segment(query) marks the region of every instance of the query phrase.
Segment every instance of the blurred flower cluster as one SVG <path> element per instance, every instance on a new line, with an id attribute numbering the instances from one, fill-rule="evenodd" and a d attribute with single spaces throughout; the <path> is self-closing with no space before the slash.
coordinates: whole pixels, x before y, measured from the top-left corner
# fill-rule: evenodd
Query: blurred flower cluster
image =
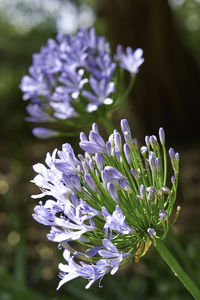
<path id="1" fill-rule="evenodd" d="M 178 215 L 179 206 L 175 215 L 171 218 L 176 196 L 179 168 L 179 155 L 170 147 L 169 155 L 173 171 L 169 187 L 166 186 L 167 176 L 167 157 L 165 145 L 165 134 L 163 128 L 159 129 L 159 140 L 154 135 L 145 137 L 145 145 L 140 148 L 136 138 L 132 136 L 127 120 L 123 119 L 121 123 L 122 135 L 115 129 L 106 142 L 100 135 L 96 122 L 93 125 L 88 137 L 82 132 L 80 136 L 80 146 L 85 152 L 76 156 L 70 144 L 64 144 L 61 151 L 55 149 L 51 156 L 49 152 L 45 159 L 46 165 L 39 163 L 33 167 L 37 174 L 33 181 L 41 190 L 41 194 L 32 196 L 34 198 L 41 198 L 45 196 L 46 201 L 41 201 L 35 208 L 34 219 L 40 223 L 51 227 L 47 238 L 51 241 L 58 243 L 60 249 L 64 249 L 65 264 L 61 263 L 59 265 L 61 279 L 58 288 L 67 282 L 79 276 L 89 281 L 85 288 L 89 288 L 96 280 L 101 280 L 106 273 L 114 274 L 118 268 L 133 259 L 137 262 L 148 250 L 152 242 L 158 239 L 164 239 L 170 227 L 175 221 Z"/>
<path id="2" fill-rule="evenodd" d="M 85 123 L 90 124 L 97 120 L 115 105 L 117 101 L 121 98 L 123 93 L 121 80 L 123 76 L 119 76 L 121 69 L 126 69 L 131 75 L 131 79 L 135 76 L 144 60 L 142 48 L 134 51 L 129 47 L 124 51 L 121 46 L 117 47 L 116 55 L 112 56 L 109 42 L 106 41 L 105 37 L 100 37 L 96 35 L 94 28 L 89 30 L 82 28 L 75 36 L 57 34 L 57 40 L 49 39 L 47 45 L 42 47 L 39 53 L 33 55 L 33 63 L 29 70 L 29 75 L 25 75 L 22 79 L 20 86 L 25 101 L 30 100 L 26 108 L 30 116 L 26 119 L 32 122 L 62 122 L 71 126 L 81 126 Z M 38 137 L 45 137 L 51 135 L 47 129 L 47 135 L 44 129 L 37 129 L 35 133 Z"/>

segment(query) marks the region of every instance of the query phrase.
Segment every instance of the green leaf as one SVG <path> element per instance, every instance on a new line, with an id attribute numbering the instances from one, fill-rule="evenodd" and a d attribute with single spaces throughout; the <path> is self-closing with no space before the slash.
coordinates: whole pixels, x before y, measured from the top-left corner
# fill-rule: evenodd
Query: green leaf
<path id="1" fill-rule="evenodd" d="M 46 298 L 45 297 L 40 295 L 36 292 L 34 291 L 30 288 L 24 285 L 21 281 L 17 279 L 4 268 L 5 267 L 0 266 L 0 289 L 1 291 L 0 295 L 1 297 L 1 292 L 5 299 L 22 300 L 22 299 L 35 300 L 43 300 Z"/>

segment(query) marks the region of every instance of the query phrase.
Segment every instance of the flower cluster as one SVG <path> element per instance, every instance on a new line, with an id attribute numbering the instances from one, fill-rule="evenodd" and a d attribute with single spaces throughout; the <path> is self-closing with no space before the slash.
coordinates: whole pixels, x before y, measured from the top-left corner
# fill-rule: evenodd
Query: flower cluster
<path id="1" fill-rule="evenodd" d="M 76 35 L 72 36 L 67 35 L 61 36 L 59 33 L 56 40 L 49 39 L 47 45 L 41 48 L 40 53 L 33 54 L 33 63 L 29 70 L 29 75 L 25 75 L 22 79 L 20 87 L 23 93 L 23 99 L 31 101 L 27 106 L 27 110 L 29 114 L 28 120 L 32 122 L 51 122 L 57 119 L 62 120 L 66 120 L 82 116 L 81 121 L 85 115 L 86 120 L 90 122 L 91 114 L 104 104 L 104 109 L 110 109 L 115 99 L 120 97 L 116 93 L 115 80 L 120 68 L 124 68 L 132 74 L 136 74 L 144 60 L 142 56 L 143 52 L 141 48 L 133 51 L 129 46 L 125 53 L 120 45 L 117 49 L 117 53 L 113 59 L 110 49 L 110 45 L 104 37 L 100 37 L 96 35 L 94 28 L 89 30 L 82 28 Z M 98 119 L 96 115 L 92 119 L 94 120 Z"/>
<path id="2" fill-rule="evenodd" d="M 152 242 L 156 242 L 157 239 L 164 239 L 170 226 L 174 223 L 178 215 L 179 207 L 173 221 L 171 216 L 176 198 L 179 168 L 179 156 L 171 147 L 169 154 L 173 171 L 170 187 L 166 187 L 167 173 L 167 158 L 165 144 L 165 134 L 163 128 L 159 129 L 159 141 L 154 135 L 145 137 L 146 145 L 139 148 L 137 140 L 132 137 L 127 120 L 123 119 L 121 125 L 122 135 L 115 129 L 106 143 L 100 134 L 97 126 L 94 122 L 88 138 L 82 131 L 80 135 L 80 147 L 85 151 L 84 155 L 80 154 L 76 156 L 70 144 L 64 144 L 59 152 L 56 148 L 51 156 L 48 152 L 45 160 L 46 165 L 39 163 L 33 167 L 37 174 L 33 181 L 41 189 L 41 193 L 31 197 L 38 198 L 47 197 L 47 201 L 36 206 L 33 216 L 36 221 L 51 228 L 47 238 L 52 241 L 58 243 L 60 248 L 64 248 L 64 257 L 66 264 L 59 264 L 60 274 L 61 279 L 58 288 L 67 282 L 79 276 L 89 280 L 86 288 L 90 287 L 96 280 L 101 279 L 108 273 L 114 274 L 120 266 L 134 258 L 136 262 L 146 253 Z"/>

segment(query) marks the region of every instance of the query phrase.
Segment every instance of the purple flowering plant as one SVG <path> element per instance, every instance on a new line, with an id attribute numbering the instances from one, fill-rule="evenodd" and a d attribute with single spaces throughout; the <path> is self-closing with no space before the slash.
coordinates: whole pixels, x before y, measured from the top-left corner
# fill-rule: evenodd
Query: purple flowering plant
<path id="1" fill-rule="evenodd" d="M 55 149 L 52 154 L 47 153 L 45 163 L 37 163 L 32 167 L 37 174 L 32 182 L 40 188 L 41 194 L 31 196 L 36 199 L 40 199 L 39 204 L 35 206 L 33 217 L 36 221 L 50 228 L 47 238 L 51 241 L 57 243 L 59 249 L 63 251 L 63 262 L 59 264 L 60 280 L 57 289 L 74 278 L 81 277 L 88 280 L 87 289 L 98 280 L 101 287 L 101 281 L 106 274 L 114 275 L 118 269 L 134 259 L 136 263 L 145 255 L 152 244 L 195 299 L 200 299 L 200 291 L 171 254 L 163 242 L 171 226 L 176 222 L 180 209 L 178 205 L 174 212 L 177 191 L 179 170 L 179 155 L 170 147 L 169 154 L 172 169 L 169 182 L 167 167 L 167 153 L 165 143 L 165 134 L 163 128 L 159 128 L 159 139 L 154 135 L 145 137 L 145 146 L 139 147 L 137 139 L 133 137 L 128 123 L 126 119 L 121 120 L 121 135 L 113 126 L 108 116 L 108 112 L 116 107 L 127 98 L 134 82 L 135 76 L 144 60 L 143 55 L 143 50 L 139 48 L 134 51 L 129 47 L 124 51 L 122 46 L 118 46 L 114 55 L 111 54 L 110 45 L 105 38 L 96 35 L 94 28 L 89 30 L 82 28 L 73 36 L 58 34 L 56 40 L 49 39 L 47 45 L 41 48 L 40 53 L 33 54 L 33 63 L 29 70 L 29 75 L 25 75 L 22 79 L 20 87 L 23 93 L 23 100 L 28 101 L 27 110 L 29 114 L 28 121 L 47 124 L 46 128 L 40 127 L 33 128 L 33 134 L 39 138 L 45 138 L 61 136 L 73 136 L 82 128 L 93 123 L 92 128 L 87 138 L 84 132 L 80 133 L 80 148 L 85 152 L 76 156 L 70 144 L 66 143 L 62 145 L 62 150 Z M 100 134 L 96 122 L 103 120 L 106 128 L 111 134 L 106 142 Z M 123 79 L 124 69 L 130 73 L 130 83 L 124 90 Z M 73 128 L 73 132 L 62 132 L 65 126 Z"/>
<path id="2" fill-rule="evenodd" d="M 56 40 L 50 38 L 46 45 L 41 48 L 39 53 L 33 54 L 33 61 L 32 65 L 29 69 L 29 75 L 25 75 L 22 79 L 20 86 L 23 93 L 23 100 L 28 101 L 27 110 L 29 115 L 26 119 L 31 122 L 48 123 L 47 127 L 52 127 L 58 129 L 57 135 L 59 135 L 61 124 L 69 126 L 73 128 L 81 128 L 98 120 L 107 117 L 107 112 L 112 109 L 127 97 L 127 91 L 130 92 L 135 76 L 144 60 L 142 48 L 134 51 L 129 47 L 124 51 L 120 45 L 117 48 L 116 54 L 112 55 L 109 42 L 103 37 L 97 36 L 94 28 L 88 29 L 82 28 L 73 36 L 58 34 Z M 123 90 L 123 81 L 122 70 L 127 70 L 130 74 L 130 83 L 128 89 Z M 50 136 L 48 129 L 46 134 L 44 129 L 38 128 L 36 131 L 36 137 L 45 138 Z"/>
<path id="3" fill-rule="evenodd" d="M 155 246 L 159 241 L 164 239 L 169 229 L 176 219 L 181 208 L 177 207 L 175 216 L 171 217 L 175 203 L 178 180 L 179 166 L 179 158 L 172 148 L 169 152 L 173 173 L 170 186 L 166 187 L 166 178 L 167 170 L 164 129 L 160 128 L 159 133 L 160 144 L 154 135 L 145 138 L 146 145 L 139 148 L 137 141 L 132 135 L 127 120 L 123 119 L 121 123 L 122 135 L 115 129 L 106 142 L 102 139 L 97 126 L 94 122 L 88 139 L 84 133 L 80 133 L 80 146 L 85 153 L 76 156 L 70 144 L 64 144 L 61 151 L 55 149 L 52 155 L 48 153 L 45 161 L 46 165 L 39 163 L 33 167 L 37 175 L 32 181 L 40 188 L 41 193 L 31 197 L 40 199 L 45 196 L 49 199 L 38 204 L 32 217 L 41 224 L 51 227 L 47 238 L 51 241 L 58 243 L 60 249 L 64 249 L 64 263 L 59 264 L 61 282 L 58 284 L 58 289 L 65 283 L 77 277 L 83 277 L 89 281 L 85 288 L 90 287 L 95 281 L 100 280 L 108 273 L 112 275 L 122 266 L 133 259 L 137 262 L 148 250 L 152 242 Z"/>

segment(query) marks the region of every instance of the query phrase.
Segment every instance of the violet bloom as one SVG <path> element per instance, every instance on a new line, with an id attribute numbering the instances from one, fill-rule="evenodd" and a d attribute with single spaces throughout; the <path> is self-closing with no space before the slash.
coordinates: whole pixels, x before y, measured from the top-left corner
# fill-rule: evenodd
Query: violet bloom
<path id="1" fill-rule="evenodd" d="M 97 110 L 98 106 L 102 104 L 109 105 L 113 103 L 113 101 L 109 96 L 110 94 L 114 92 L 114 82 L 106 82 L 106 80 L 104 79 L 99 80 L 101 81 L 97 81 L 95 78 L 91 77 L 89 81 L 93 93 L 92 93 L 89 91 L 84 91 L 83 90 L 82 95 L 88 99 L 91 103 L 88 104 L 86 108 L 87 111 L 90 112 Z"/>
<path id="2" fill-rule="evenodd" d="M 105 113 L 112 108 L 116 98 L 116 92 L 115 82 L 118 77 L 119 67 L 127 69 L 127 64 L 133 69 L 133 64 L 138 72 L 139 61 L 141 65 L 142 57 L 138 58 L 138 50 L 132 53 L 133 50 L 127 50 L 127 54 L 122 53 L 123 61 L 115 61 L 110 49 L 110 45 L 105 38 L 97 36 L 94 28 L 89 29 L 81 28 L 74 36 L 58 34 L 55 40 L 50 38 L 46 45 L 41 48 L 39 53 L 34 54 L 32 65 L 29 69 L 29 74 L 24 76 L 21 81 L 20 87 L 23 93 L 23 100 L 28 101 L 28 106 L 27 110 L 29 114 L 28 120 L 32 122 L 45 122 L 61 120 L 65 120 L 65 124 L 76 127 L 78 123 L 83 123 L 82 115 L 92 122 L 98 118 L 99 114 L 94 112 L 101 106 L 104 106 L 103 112 Z M 117 82 L 118 88 L 123 82 Z M 134 63 L 131 61 L 135 59 Z"/>
<path id="3" fill-rule="evenodd" d="M 119 60 L 120 64 L 120 66 L 128 71 L 132 74 L 137 74 L 139 71 L 139 67 L 143 64 L 144 60 L 143 55 L 143 50 L 139 48 L 134 51 L 133 50 L 131 47 L 127 47 L 125 52 L 123 52 L 123 50 L 121 46 L 118 46 L 117 49 L 116 59 Z"/>
<path id="4" fill-rule="evenodd" d="M 98 132 L 96 132 L 92 130 L 89 135 L 89 141 L 84 139 L 79 144 L 82 149 L 87 152 L 91 154 L 106 154 L 107 152 L 106 144 L 103 139 Z"/>
<path id="5" fill-rule="evenodd" d="M 64 255 L 65 260 L 68 264 L 66 265 L 61 263 L 59 264 L 59 268 L 61 272 L 59 276 L 61 280 L 57 288 L 57 290 L 64 284 L 73 279 L 79 277 L 85 278 L 86 279 L 90 282 L 86 285 L 86 289 L 88 289 L 96 280 L 101 279 L 108 271 L 109 273 L 109 268 L 107 265 L 103 266 L 102 265 L 100 266 L 92 264 L 87 264 L 83 262 L 79 263 L 81 264 L 76 263 L 70 255 L 69 251 L 65 250 Z"/>
<path id="6" fill-rule="evenodd" d="M 136 232 L 134 230 L 134 229 L 129 226 L 125 223 L 125 217 L 119 205 L 117 205 L 115 210 L 112 215 L 111 215 L 105 207 L 102 208 L 102 213 L 105 220 L 105 223 L 104 228 L 106 236 L 108 237 L 108 231 L 109 229 L 112 234 L 112 231 L 117 232 L 115 233 L 128 234 Z"/>
<path id="7" fill-rule="evenodd" d="M 59 152 L 56 148 L 52 154 L 47 153 L 45 164 L 38 163 L 33 166 L 34 170 L 37 174 L 32 181 L 40 188 L 41 194 L 32 197 L 40 199 L 39 205 L 34 208 L 33 219 L 49 228 L 48 239 L 53 242 L 58 244 L 60 250 L 64 248 L 64 258 L 67 264 L 60 264 L 59 269 L 61 270 L 59 287 L 76 277 L 83 277 L 89 281 L 85 288 L 89 288 L 95 281 L 101 282 L 102 278 L 108 273 L 112 275 L 125 263 L 133 259 L 137 261 L 144 255 L 152 242 L 156 239 L 163 239 L 166 235 L 172 221 L 171 217 L 176 196 L 178 164 L 179 158 L 171 149 L 170 158 L 173 168 L 175 159 L 177 168 L 174 172 L 174 177 L 171 187 L 166 187 L 165 182 L 166 165 L 162 163 L 161 147 L 156 144 L 156 150 L 152 141 L 148 145 L 148 149 L 145 148 L 145 155 L 141 155 L 140 147 L 134 141 L 127 120 L 121 120 L 122 137 L 115 129 L 106 142 L 102 137 L 96 123 L 93 124 L 88 138 L 83 132 L 80 136 L 80 146 L 86 153 L 76 155 L 70 144 L 64 144 Z M 83 247 L 83 252 L 76 251 L 80 242 Z M 49 200 L 40 201 L 44 197 Z M 160 142 L 154 136 L 154 141 Z M 141 248 L 146 250 L 140 252 Z"/>
<path id="8" fill-rule="evenodd" d="M 83 78 L 84 74 L 84 69 L 79 69 L 77 72 L 76 70 L 73 66 L 71 69 L 66 69 L 65 72 L 63 72 L 59 78 L 59 81 L 65 86 L 60 86 L 60 91 L 63 95 L 70 94 L 72 99 L 76 99 L 78 98 L 83 87 L 88 81 L 88 79 L 87 78 Z"/>

